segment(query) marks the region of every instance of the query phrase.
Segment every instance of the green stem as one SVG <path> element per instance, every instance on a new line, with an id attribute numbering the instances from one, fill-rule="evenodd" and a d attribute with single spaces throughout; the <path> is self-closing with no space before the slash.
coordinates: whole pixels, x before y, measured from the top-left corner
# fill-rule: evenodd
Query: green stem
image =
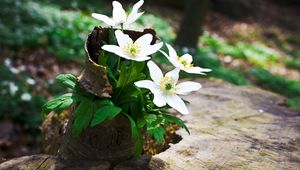
<path id="1" fill-rule="evenodd" d="M 125 25 L 121 24 L 121 31 L 124 32 L 124 26 Z"/>
<path id="2" fill-rule="evenodd" d="M 125 84 L 125 86 L 121 87 L 120 91 L 118 93 L 115 98 L 117 102 L 117 100 L 118 98 L 122 92 L 124 88 L 127 84 L 127 81 L 130 79 L 128 78 L 127 77 Z M 130 61 L 130 66 L 129 67 L 130 73 L 129 71 L 128 77 L 132 76 L 131 75 L 132 69 L 131 69 L 134 65 L 134 61 Z"/>
<path id="3" fill-rule="evenodd" d="M 120 69 L 120 63 L 121 57 L 118 57 L 117 67 L 117 71 L 121 70 Z"/>

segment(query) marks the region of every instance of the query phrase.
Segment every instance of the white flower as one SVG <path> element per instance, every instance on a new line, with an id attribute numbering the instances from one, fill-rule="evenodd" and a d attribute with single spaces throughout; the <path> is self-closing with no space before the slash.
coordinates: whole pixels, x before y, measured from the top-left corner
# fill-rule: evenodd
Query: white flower
<path id="1" fill-rule="evenodd" d="M 4 64 L 10 71 L 11 72 L 14 74 L 19 74 L 21 72 L 26 70 L 26 67 L 24 65 L 20 66 L 17 68 L 16 68 L 12 66 L 12 62 L 11 59 L 7 58 L 4 60 Z"/>
<path id="2" fill-rule="evenodd" d="M 119 27 L 121 25 L 127 26 L 132 23 L 136 21 L 143 13 L 143 12 L 138 13 L 138 9 L 143 5 L 144 1 L 145 0 L 140 0 L 134 5 L 132 10 L 130 14 L 128 16 L 122 6 L 118 1 L 114 1 L 112 2 L 113 10 L 113 14 L 112 18 L 109 18 L 109 17 L 102 14 L 94 13 L 92 13 L 92 16 L 97 19 L 101 21 L 102 21 L 108 25 L 115 27 Z"/>
<path id="3" fill-rule="evenodd" d="M 31 78 L 27 78 L 26 80 L 27 84 L 31 85 L 35 85 L 36 81 L 35 80 Z"/>
<path id="4" fill-rule="evenodd" d="M 13 82 L 9 82 L 8 86 L 9 84 L 9 90 L 11 95 L 16 95 L 14 94 L 18 91 L 19 87 Z"/>
<path id="5" fill-rule="evenodd" d="M 166 44 L 167 47 L 169 51 L 169 55 L 168 56 L 165 52 L 161 51 L 160 52 L 165 55 L 168 59 L 175 67 L 179 68 L 184 71 L 188 73 L 201 74 L 205 75 L 206 74 L 202 72 L 209 72 L 212 70 L 210 69 L 198 67 L 194 67 L 192 63 L 193 61 L 193 59 L 191 55 L 189 54 L 185 54 L 180 57 L 177 54 L 173 47 L 172 47 L 168 44 Z"/>
<path id="6" fill-rule="evenodd" d="M 26 101 L 30 101 L 32 97 L 29 93 L 23 93 L 21 96 L 21 100 Z"/>
<path id="7" fill-rule="evenodd" d="M 4 65 L 9 68 L 10 66 L 11 68 L 11 59 L 10 58 L 6 58 L 4 61 Z"/>
<path id="8" fill-rule="evenodd" d="M 152 34 L 147 33 L 139 38 L 134 42 L 133 41 L 128 35 L 119 30 L 116 30 L 115 33 L 116 38 L 119 46 L 115 45 L 106 45 L 102 46 L 102 49 L 106 51 L 114 53 L 119 56 L 129 60 L 141 61 L 145 61 L 150 59 L 149 55 L 150 55 L 156 52 L 162 47 L 163 43 L 159 43 L 152 45 L 150 44 L 153 39 L 153 38 Z"/>
<path id="9" fill-rule="evenodd" d="M 150 76 L 153 81 L 148 80 L 144 80 L 136 82 L 135 81 L 135 85 L 141 88 L 146 88 L 150 90 L 154 95 L 154 99 L 153 101 L 156 106 L 161 107 L 166 105 L 167 104 L 178 111 L 183 114 L 187 114 L 189 113 L 185 104 L 181 98 L 177 95 L 185 95 L 192 91 L 200 90 L 201 86 L 199 83 L 189 81 L 185 82 L 183 82 L 177 85 L 177 82 L 179 77 L 179 73 L 180 69 L 179 68 L 175 68 L 175 69 L 169 72 L 164 76 L 163 76 L 162 72 L 158 66 L 153 62 L 149 61 L 147 64 L 150 72 Z"/>

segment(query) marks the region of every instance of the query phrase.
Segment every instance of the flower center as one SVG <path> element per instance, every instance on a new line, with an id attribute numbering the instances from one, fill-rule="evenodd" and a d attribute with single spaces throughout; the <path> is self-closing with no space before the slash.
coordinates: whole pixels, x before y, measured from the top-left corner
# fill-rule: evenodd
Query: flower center
<path id="1" fill-rule="evenodd" d="M 165 76 L 160 82 L 159 87 L 160 85 L 160 90 L 163 91 L 164 94 L 174 94 L 176 92 L 175 81 L 171 78 L 167 76 Z"/>
<path id="2" fill-rule="evenodd" d="M 193 65 L 191 62 L 189 62 L 181 57 L 177 57 L 176 60 L 184 66 L 184 68 L 188 69 L 194 66 Z"/>
<path id="3" fill-rule="evenodd" d="M 123 50 L 127 55 L 133 57 L 137 57 L 138 55 L 139 53 L 140 55 L 141 50 L 140 50 L 141 48 L 138 44 L 134 43 L 128 43 L 124 46 Z"/>

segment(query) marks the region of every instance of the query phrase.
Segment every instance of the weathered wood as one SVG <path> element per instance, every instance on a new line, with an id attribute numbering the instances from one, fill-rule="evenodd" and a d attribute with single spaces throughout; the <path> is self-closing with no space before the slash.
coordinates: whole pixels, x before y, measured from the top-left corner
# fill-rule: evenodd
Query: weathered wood
<path id="1" fill-rule="evenodd" d="M 273 169 L 300 169 L 300 111 L 289 109 L 283 106 L 286 101 L 284 97 L 253 87 L 247 86 L 235 86 L 216 81 L 201 81 L 204 88 L 184 98 L 190 102 L 189 108 L 191 114 L 183 117 L 192 134 L 188 135 L 183 129 L 177 132 L 183 139 L 178 143 L 173 145 L 166 151 L 152 157 L 142 158 L 137 162 L 123 162 L 116 166 L 115 169 L 161 169 L 184 170 L 213 169 L 260 169 L 264 170 Z M 35 167 L 40 165 L 44 160 L 29 161 L 30 159 L 19 158 L 18 164 L 15 159 L 0 165 L 0 169 L 4 169 L 8 167 L 19 167 L 22 165 L 35 164 Z M 47 167 L 58 162 L 48 162 Z M 32 158 L 42 157 L 41 156 L 32 156 Z M 99 166 L 106 163 L 99 162 Z M 31 165 L 24 169 L 31 169 Z M 84 169 L 92 169 L 87 166 Z M 51 156 L 51 159 L 58 159 Z"/>
<path id="2" fill-rule="evenodd" d="M 182 129 L 179 133 L 183 139 L 165 152 L 155 155 L 155 158 L 160 158 L 166 165 L 166 169 L 180 170 L 213 169 L 259 169 L 263 170 L 276 169 L 300 169 L 300 110 L 294 110 L 283 107 L 286 100 L 284 97 L 254 87 L 246 86 L 235 86 L 220 82 L 220 83 L 206 81 L 202 83 L 203 88 L 185 98 L 192 103 L 188 106 L 191 114 L 183 117 L 191 131 L 191 135 L 186 134 Z"/>

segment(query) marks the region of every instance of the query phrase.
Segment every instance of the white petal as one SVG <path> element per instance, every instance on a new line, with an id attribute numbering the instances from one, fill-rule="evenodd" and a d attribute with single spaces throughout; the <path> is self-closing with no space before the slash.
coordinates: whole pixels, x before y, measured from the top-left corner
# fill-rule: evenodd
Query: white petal
<path id="1" fill-rule="evenodd" d="M 137 39 L 135 42 L 137 44 L 141 46 L 146 46 L 150 45 L 150 44 L 153 39 L 153 38 L 152 34 L 146 33 L 148 34 L 145 34 Z"/>
<path id="2" fill-rule="evenodd" d="M 127 19 L 127 24 L 131 24 L 132 23 L 143 14 L 143 13 L 144 12 L 138 13 L 138 9 L 143 5 L 144 1 L 145 0 L 141 0 L 139 1 L 134 5 L 132 10 Z"/>
<path id="3" fill-rule="evenodd" d="M 154 98 L 153 101 L 156 106 L 161 107 L 166 105 L 167 101 L 166 102 L 166 97 L 164 96 L 162 92 L 158 92 L 160 93 L 152 93 L 154 94 Z"/>
<path id="4" fill-rule="evenodd" d="M 144 12 L 139 12 L 141 13 L 131 14 L 130 15 L 127 19 L 127 20 L 124 24 L 127 26 L 132 23 L 136 21 Z"/>
<path id="5" fill-rule="evenodd" d="M 140 57 L 132 58 L 132 60 L 139 61 L 146 61 L 152 58 L 147 56 L 142 56 Z"/>
<path id="6" fill-rule="evenodd" d="M 177 90 L 177 94 L 181 94 L 184 95 L 192 91 L 196 91 L 200 89 L 202 87 L 200 83 L 193 82 L 189 81 L 181 83 L 176 86 Z"/>
<path id="7" fill-rule="evenodd" d="M 183 70 L 189 73 L 200 74 L 204 75 L 206 74 L 202 72 L 210 72 L 211 70 L 212 69 L 208 69 L 199 67 L 192 67 L 188 69 L 185 69 Z"/>
<path id="8" fill-rule="evenodd" d="M 167 73 L 166 76 L 171 77 L 175 82 L 176 84 L 179 78 L 179 76 L 180 68 L 175 68 L 175 69 Z"/>
<path id="9" fill-rule="evenodd" d="M 143 88 L 147 88 L 148 89 L 154 94 L 154 93 L 158 93 L 160 92 L 159 88 L 153 81 L 147 80 L 140 80 L 142 81 L 138 81 L 134 83 L 137 87 Z"/>
<path id="10" fill-rule="evenodd" d="M 167 104 L 171 107 L 175 109 L 181 113 L 184 114 L 188 114 L 189 112 L 185 104 L 181 98 L 179 96 L 175 95 L 168 95 L 167 97 L 166 95 Z"/>
<path id="11" fill-rule="evenodd" d="M 173 65 L 175 67 L 180 67 L 183 65 L 181 63 L 177 62 L 178 61 L 174 58 L 169 57 L 164 51 L 160 50 L 159 50 Z"/>
<path id="12" fill-rule="evenodd" d="M 116 38 L 118 43 L 121 48 L 123 48 L 125 44 L 126 45 L 128 43 L 132 44 L 131 43 L 133 42 L 131 38 L 130 39 L 129 35 L 125 34 L 120 30 L 116 30 L 115 33 Z"/>
<path id="13" fill-rule="evenodd" d="M 193 61 L 193 57 L 189 54 L 185 54 L 182 56 L 180 57 L 190 63 Z"/>
<path id="14" fill-rule="evenodd" d="M 125 55 L 120 47 L 115 45 L 104 45 L 103 44 L 102 49 L 106 51 L 111 52 L 121 57 L 127 58 L 127 56 Z"/>
<path id="15" fill-rule="evenodd" d="M 154 97 L 153 101 L 156 106 L 161 107 L 166 105 L 166 98 L 160 90 L 158 86 L 153 82 L 149 80 L 144 80 L 140 81 L 133 83 L 138 87 L 142 88 L 146 88 L 150 90 L 153 93 Z"/>
<path id="16" fill-rule="evenodd" d="M 166 42 L 166 45 L 169 51 L 169 57 L 174 58 L 178 57 L 176 52 L 174 48 L 168 44 Z"/>
<path id="17" fill-rule="evenodd" d="M 159 43 L 152 45 L 142 46 L 141 49 L 141 54 L 139 55 L 146 56 L 150 55 L 158 51 L 163 45 L 162 41 L 161 43 Z"/>
<path id="18" fill-rule="evenodd" d="M 148 61 L 147 65 L 149 70 L 151 79 L 152 79 L 158 86 L 160 82 L 163 77 L 162 71 L 160 69 L 153 61 Z"/>
<path id="19" fill-rule="evenodd" d="M 112 2 L 113 8 L 113 20 L 114 20 L 116 25 L 119 24 L 126 22 L 126 20 L 127 16 L 125 11 L 122 6 L 118 1 L 114 1 Z"/>
<path id="20" fill-rule="evenodd" d="M 114 21 L 110 18 L 104 15 L 95 13 L 92 13 L 92 16 L 97 19 L 101 21 L 102 21 L 108 25 L 113 26 L 114 26 Z"/>

